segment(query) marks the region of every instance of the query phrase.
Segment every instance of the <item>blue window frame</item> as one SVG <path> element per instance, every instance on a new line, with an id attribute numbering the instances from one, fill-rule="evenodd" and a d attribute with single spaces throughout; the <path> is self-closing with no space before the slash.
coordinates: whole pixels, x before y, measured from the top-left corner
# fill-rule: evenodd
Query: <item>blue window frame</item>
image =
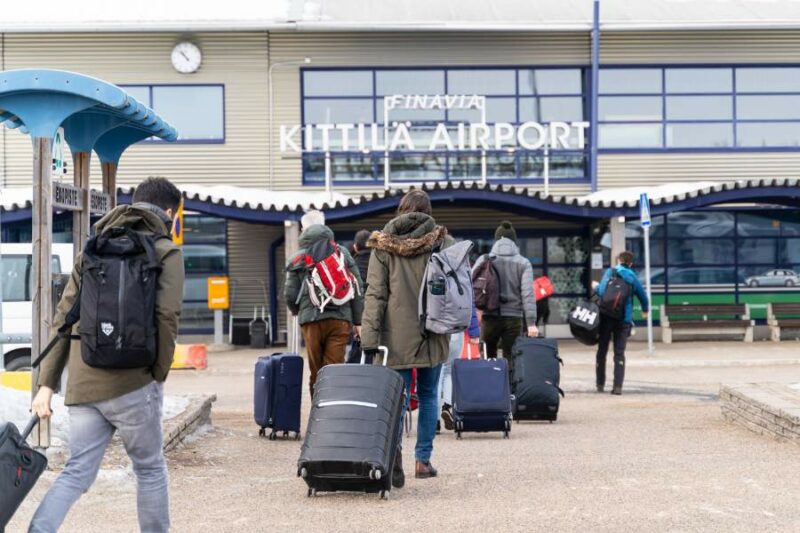
<path id="1" fill-rule="evenodd" d="M 221 144 L 225 142 L 225 88 L 223 84 L 150 84 L 146 85 L 119 85 L 138 100 L 158 113 L 178 130 L 179 137 L 177 142 L 191 144 Z M 147 139 L 148 143 L 160 143 L 165 141 L 155 139 Z"/>
<path id="2" fill-rule="evenodd" d="M 383 123 L 383 96 L 397 94 L 478 94 L 486 97 L 486 123 L 507 122 L 517 125 L 527 121 L 588 121 L 588 97 L 586 69 L 582 67 L 475 67 L 323 68 L 301 68 L 302 124 L 337 123 Z M 479 179 L 481 174 L 481 151 L 391 152 L 392 181 L 449 180 Z M 496 182 L 543 182 L 543 151 L 514 150 L 487 150 L 487 179 Z M 355 151 L 331 153 L 331 171 L 334 184 L 359 184 L 383 180 L 384 152 L 363 153 Z M 453 124 L 481 120 L 477 112 L 470 110 L 409 110 L 395 109 L 389 119 L 411 121 L 411 134 L 418 146 L 427 144 L 437 122 Z M 588 181 L 588 141 L 584 150 L 560 150 L 551 152 L 550 179 L 554 182 L 571 183 Z M 303 183 L 313 185 L 324 184 L 325 171 L 324 151 L 313 151 L 303 155 Z M 333 151 L 341 149 L 339 140 L 330 144 Z"/>
<path id="3" fill-rule="evenodd" d="M 714 151 L 791 150 L 800 146 L 800 68 L 788 66 L 738 66 L 734 65 L 690 66 L 605 67 L 601 69 L 598 91 L 599 97 L 598 149 L 606 152 L 623 151 Z"/>

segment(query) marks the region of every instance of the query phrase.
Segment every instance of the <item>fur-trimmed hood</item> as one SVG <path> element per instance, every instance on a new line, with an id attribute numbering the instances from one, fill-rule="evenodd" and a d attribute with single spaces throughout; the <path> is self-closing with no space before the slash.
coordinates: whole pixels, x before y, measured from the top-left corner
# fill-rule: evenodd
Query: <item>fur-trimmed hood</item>
<path id="1" fill-rule="evenodd" d="M 405 257 L 414 257 L 431 252 L 437 243 L 441 243 L 447 235 L 447 228 L 437 225 L 432 217 L 423 213 L 407 213 L 398 216 L 387 223 L 383 230 L 373 232 L 368 241 L 367 245 L 371 248 L 378 250 L 383 250 L 394 255 Z"/>

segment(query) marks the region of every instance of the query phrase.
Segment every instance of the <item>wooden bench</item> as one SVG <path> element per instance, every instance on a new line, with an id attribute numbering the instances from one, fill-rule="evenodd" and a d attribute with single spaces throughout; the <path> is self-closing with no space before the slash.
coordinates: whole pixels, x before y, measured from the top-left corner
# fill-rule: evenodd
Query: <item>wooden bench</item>
<path id="1" fill-rule="evenodd" d="M 800 329 L 800 303 L 769 303 L 767 307 L 767 322 L 769 326 L 772 340 L 778 343 L 781 339 L 781 328 L 785 328 Z"/>
<path id="2" fill-rule="evenodd" d="M 691 305 L 660 305 L 660 319 L 662 331 L 662 341 L 666 344 L 672 343 L 674 333 L 680 333 L 712 335 L 744 335 L 743 342 L 753 342 L 753 322 L 750 318 L 749 304 L 695 304 Z"/>

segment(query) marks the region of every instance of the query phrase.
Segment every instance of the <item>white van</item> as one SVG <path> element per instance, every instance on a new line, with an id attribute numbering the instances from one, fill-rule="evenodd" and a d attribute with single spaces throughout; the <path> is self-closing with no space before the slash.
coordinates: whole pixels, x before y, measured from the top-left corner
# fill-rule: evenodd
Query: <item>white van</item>
<path id="1" fill-rule="evenodd" d="M 32 243 L 1 243 L 0 248 L 0 288 L 2 292 L 2 322 L 0 331 L 7 334 L 30 334 L 32 330 L 32 298 L 31 285 L 32 263 Z M 29 367 L 31 360 L 31 344 L 1 344 L 5 370 L 17 370 Z M 52 247 L 52 262 L 51 269 L 53 274 L 71 273 L 73 262 L 73 244 L 55 243 Z"/>

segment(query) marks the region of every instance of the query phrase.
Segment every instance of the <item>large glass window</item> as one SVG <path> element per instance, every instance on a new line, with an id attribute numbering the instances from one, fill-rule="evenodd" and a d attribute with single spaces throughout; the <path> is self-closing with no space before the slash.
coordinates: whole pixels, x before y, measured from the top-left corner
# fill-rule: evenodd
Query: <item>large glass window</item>
<path id="1" fill-rule="evenodd" d="M 554 121 L 571 122 L 587 120 L 588 114 L 584 90 L 584 68 L 480 68 L 459 67 L 451 68 L 392 69 L 386 68 L 352 70 L 302 69 L 303 101 L 303 124 L 323 124 L 384 123 L 384 97 L 391 95 L 480 95 L 486 98 L 486 113 L 473 109 L 406 109 L 398 106 L 389 112 L 389 122 L 407 121 L 416 151 L 397 151 L 390 154 L 391 179 L 398 181 L 481 179 L 481 152 L 447 151 L 443 142 L 439 144 L 437 153 L 427 151 L 437 123 L 446 122 L 452 140 L 458 140 L 457 123 L 477 123 L 485 119 L 488 124 L 505 122 L 517 125 L 530 121 L 545 123 Z M 334 182 L 361 182 L 383 180 L 384 152 L 363 153 L 355 150 L 355 132 L 350 137 L 349 148 L 344 148 L 341 132 L 335 130 L 329 134 L 328 149 L 335 151 L 331 155 L 331 174 Z M 489 150 L 485 153 L 487 177 L 490 181 L 543 180 L 543 150 L 524 150 L 509 139 L 502 150 Z M 554 180 L 587 180 L 588 148 L 584 150 L 551 150 L 549 177 Z M 315 129 L 312 146 L 304 146 L 307 151 L 303 156 L 304 183 L 321 184 L 325 178 L 324 150 L 322 133 Z M 384 134 L 381 129 L 376 132 L 382 143 Z M 570 144 L 577 147 L 577 139 L 570 137 Z M 469 131 L 464 139 L 469 143 Z"/>
<path id="2" fill-rule="evenodd" d="M 746 67 L 723 67 L 639 68 L 601 68 L 599 90 L 599 147 L 607 149 L 752 149 L 787 148 L 800 146 L 800 67 Z"/>
<path id="3" fill-rule="evenodd" d="M 180 326 L 183 331 L 206 331 L 213 327 L 213 312 L 207 308 L 207 278 L 216 275 L 227 275 L 228 270 L 227 259 L 227 224 L 226 219 L 203 215 L 187 214 L 184 218 L 184 244 L 182 248 L 184 260 L 185 278 L 181 321 Z"/>
<path id="4" fill-rule="evenodd" d="M 225 142 L 224 85 L 133 85 L 122 87 L 140 102 L 151 108 L 178 130 L 178 141 L 195 142 Z M 151 142 L 163 142 L 154 138 Z"/>

